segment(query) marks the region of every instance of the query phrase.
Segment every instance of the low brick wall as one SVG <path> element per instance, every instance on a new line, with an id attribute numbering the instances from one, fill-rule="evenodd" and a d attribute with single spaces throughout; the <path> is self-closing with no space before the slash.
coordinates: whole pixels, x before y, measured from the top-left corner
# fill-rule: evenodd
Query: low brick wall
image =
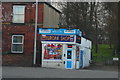
<path id="1" fill-rule="evenodd" d="M 32 66 L 33 64 L 33 55 L 31 54 L 32 55 L 28 54 L 30 55 L 20 54 L 5 54 L 7 55 L 2 55 L 2 65 L 5 66 Z"/>

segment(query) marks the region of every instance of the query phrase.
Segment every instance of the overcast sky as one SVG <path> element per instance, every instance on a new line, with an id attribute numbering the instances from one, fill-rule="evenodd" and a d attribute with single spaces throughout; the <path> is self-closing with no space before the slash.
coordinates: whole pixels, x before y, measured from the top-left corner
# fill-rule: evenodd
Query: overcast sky
<path id="1" fill-rule="evenodd" d="M 103 2 L 119 2 L 120 0 L 38 0 L 40 2 L 52 2 L 50 1 L 55 2 L 92 2 L 90 1 L 94 2 L 96 1 Z M 17 1 L 22 2 L 35 2 L 36 0 L 0 0 L 0 1 L 5 2 L 19 2 Z"/>

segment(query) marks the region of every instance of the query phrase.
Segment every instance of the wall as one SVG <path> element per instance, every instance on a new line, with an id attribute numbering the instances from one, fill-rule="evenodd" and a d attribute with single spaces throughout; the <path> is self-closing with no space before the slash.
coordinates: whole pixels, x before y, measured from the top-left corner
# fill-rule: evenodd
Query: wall
<path id="1" fill-rule="evenodd" d="M 2 3 L 2 8 L 3 20 L 3 24 L 10 24 L 11 26 L 13 14 L 13 5 L 17 5 L 15 4 L 22 5 L 20 4 L 25 5 L 25 24 L 31 25 L 30 24 L 34 25 L 35 21 L 35 9 L 36 11 L 35 7 L 36 9 L 35 3 L 21 3 L 17 2 L 19 3 L 16 3 L 12 2 L 14 3 L 10 2 L 12 3 L 8 2 L 9 3 Z M 38 12 L 38 24 L 39 26 L 43 25 L 43 6 L 44 8 L 43 3 L 39 3 L 38 8 L 39 9 Z"/>
<path id="2" fill-rule="evenodd" d="M 3 56 L 3 64 L 8 65 L 9 65 L 9 63 L 20 65 L 21 63 L 21 65 L 27 63 L 26 65 L 28 65 L 32 64 L 33 56 L 34 37 L 34 26 L 18 26 L 16 27 L 12 25 L 6 26 L 3 25 L 3 39 L 2 41 L 3 45 L 2 43 L 3 49 L 2 47 L 3 53 L 6 52 L 10 54 L 4 55 Z M 11 53 L 12 34 L 23 34 L 24 36 L 24 50 L 23 54 L 15 53 L 17 54 Z M 26 59 L 25 61 L 23 60 Z M 16 64 L 15 62 L 16 60 Z M 38 37 L 39 39 L 39 36 Z"/>
<path id="3" fill-rule="evenodd" d="M 2 56 L 3 61 L 3 65 L 16 66 L 32 66 L 33 64 L 33 60 L 34 44 L 34 34 L 35 18 L 35 11 L 36 6 L 34 2 L 28 2 L 30 3 L 24 2 L 3 2 L 2 5 L 2 16 L 3 14 L 2 21 L 3 21 L 2 26 L 3 29 L 2 34 L 2 42 L 3 40 L 2 44 L 3 58 Z M 11 54 L 12 36 L 14 34 L 23 34 L 24 36 L 24 52 L 22 54 L 18 53 L 13 54 L 12 52 Z M 16 24 L 12 23 L 13 11 L 13 5 L 16 5 L 17 4 L 21 5 L 25 5 L 25 23 L 23 24 Z M 46 5 L 48 4 L 43 3 L 39 3 L 38 6 L 38 28 L 42 28 L 43 26 L 43 22 L 44 18 L 43 19 L 44 14 L 48 13 L 46 12 L 44 12 L 44 6 L 45 8 L 44 4 Z M 40 65 L 41 63 L 41 54 L 42 50 L 41 49 L 42 47 L 40 41 L 40 34 L 37 34 L 37 64 Z M 53 8 L 51 8 L 53 12 L 57 14 L 58 15 Z M 49 16 L 45 18 L 47 19 L 50 15 L 51 15 L 53 14 L 49 14 Z M 52 20 L 54 18 L 51 18 L 51 22 Z M 55 20 L 55 22 L 56 24 L 56 21 L 59 21 L 57 20 Z M 44 23 L 45 26 L 47 24 L 45 23 Z M 50 6 L 46 7 L 49 8 L 49 7 Z M 55 18 L 58 19 L 58 18 L 59 17 Z M 54 24 L 54 23 L 52 23 L 50 24 Z"/>
<path id="4" fill-rule="evenodd" d="M 2 34 L 2 46 L 3 58 L 2 56 L 3 65 L 16 66 L 32 66 L 33 64 L 33 60 L 34 44 L 34 28 L 35 24 L 34 26 L 35 18 L 35 4 L 33 3 L 2 3 L 2 11 L 3 17 Z M 14 5 L 15 4 L 22 4 L 26 5 L 25 10 L 25 24 L 13 24 L 12 21 L 12 13 L 13 15 L 12 5 Z M 24 52 L 22 54 L 18 53 L 11 53 L 12 37 L 13 34 L 23 34 L 24 36 Z M 38 22 L 38 27 L 42 27 L 43 19 L 43 4 L 41 3 L 39 3 Z M 37 64 L 40 64 L 41 58 L 40 59 L 41 51 L 40 36 L 38 33 L 37 38 L 37 48 L 38 52 L 37 57 Z"/>
<path id="5" fill-rule="evenodd" d="M 83 57 L 83 68 L 86 67 L 87 67 L 91 64 L 89 63 L 91 59 L 91 55 L 92 43 L 91 41 L 86 39 L 82 37 L 81 38 L 81 48 L 84 52 Z"/>
<path id="6" fill-rule="evenodd" d="M 54 9 L 50 7 L 46 4 L 44 4 L 44 13 L 43 20 L 44 18 L 43 23 L 43 27 L 46 28 L 59 28 L 59 24 L 58 26 L 59 23 L 59 20 L 60 14 L 54 10 Z"/>

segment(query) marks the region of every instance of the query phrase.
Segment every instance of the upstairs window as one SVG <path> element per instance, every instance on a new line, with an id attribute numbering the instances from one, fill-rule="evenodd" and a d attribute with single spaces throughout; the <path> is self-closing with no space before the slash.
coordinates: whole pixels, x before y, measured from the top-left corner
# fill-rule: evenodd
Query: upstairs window
<path id="1" fill-rule="evenodd" d="M 13 8 L 13 23 L 24 23 L 24 22 L 25 18 L 24 20 L 25 16 L 25 6 L 23 5 L 14 5 Z"/>
<path id="2" fill-rule="evenodd" d="M 23 53 L 23 49 L 24 41 L 24 36 L 22 35 L 12 35 L 12 51 L 10 52 L 15 53 Z"/>

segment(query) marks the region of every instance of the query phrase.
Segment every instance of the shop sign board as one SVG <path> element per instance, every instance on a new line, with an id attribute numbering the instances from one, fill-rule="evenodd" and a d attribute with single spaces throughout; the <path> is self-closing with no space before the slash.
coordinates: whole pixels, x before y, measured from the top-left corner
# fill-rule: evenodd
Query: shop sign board
<path id="1" fill-rule="evenodd" d="M 74 29 L 70 30 L 66 29 L 47 29 L 39 28 L 39 34 L 55 34 L 68 35 L 76 35 L 81 36 L 82 34 L 80 30 L 78 29 Z"/>
<path id="2" fill-rule="evenodd" d="M 76 43 L 82 44 L 81 43 L 81 37 L 80 36 L 76 36 Z"/>
<path id="3" fill-rule="evenodd" d="M 42 41 L 47 41 L 60 42 L 74 42 L 74 35 L 42 35 L 41 40 Z"/>

